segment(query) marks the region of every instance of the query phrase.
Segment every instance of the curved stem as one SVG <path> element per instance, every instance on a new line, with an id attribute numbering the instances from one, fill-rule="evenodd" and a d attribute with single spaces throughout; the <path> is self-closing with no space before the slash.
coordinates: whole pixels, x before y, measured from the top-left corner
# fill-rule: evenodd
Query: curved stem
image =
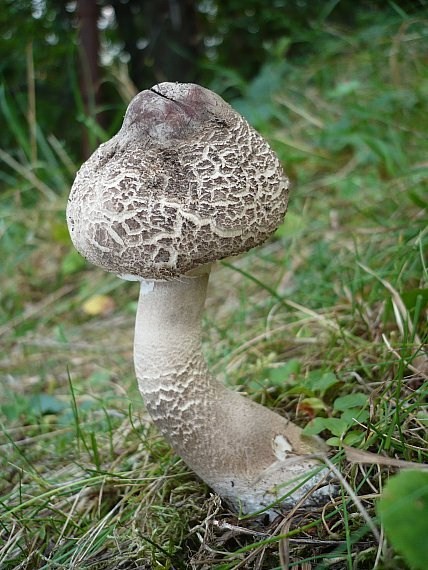
<path id="1" fill-rule="evenodd" d="M 147 284 L 141 288 L 137 313 L 134 352 L 135 366 L 140 390 L 149 412 L 157 426 L 175 450 L 206 483 L 235 507 L 245 512 L 260 510 L 297 485 L 296 478 L 306 475 L 319 464 L 311 455 L 324 451 L 323 445 L 316 439 L 305 438 L 298 427 L 281 416 L 225 387 L 210 375 L 201 351 L 201 318 L 207 290 L 208 274 L 165 282 L 154 282 L 151 290 L 147 291 Z M 293 503 L 307 492 L 309 484 L 303 486 L 291 497 Z"/>

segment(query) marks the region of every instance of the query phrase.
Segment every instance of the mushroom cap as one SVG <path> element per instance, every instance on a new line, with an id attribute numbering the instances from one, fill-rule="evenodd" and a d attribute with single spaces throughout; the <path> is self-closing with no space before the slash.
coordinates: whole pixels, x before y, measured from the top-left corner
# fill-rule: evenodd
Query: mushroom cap
<path id="1" fill-rule="evenodd" d="M 264 139 L 223 99 L 209 90 L 195 84 L 161 83 L 136 95 L 129 105 L 121 129 L 112 139 L 102 144 L 81 167 L 72 187 L 67 208 L 67 221 L 72 240 L 77 250 L 92 263 L 117 274 L 125 274 L 148 280 L 162 280 L 178 277 L 213 261 L 238 254 L 264 242 L 281 223 L 286 212 L 288 196 L 288 182 L 277 157 Z"/>

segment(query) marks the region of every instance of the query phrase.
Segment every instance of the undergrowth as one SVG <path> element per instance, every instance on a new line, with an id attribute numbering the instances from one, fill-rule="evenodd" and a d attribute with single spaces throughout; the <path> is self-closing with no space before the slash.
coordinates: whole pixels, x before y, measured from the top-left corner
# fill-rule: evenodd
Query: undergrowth
<path id="1" fill-rule="evenodd" d="M 0 94 L 0 106 L 22 150 L 17 157 L 2 150 L 0 241 L 1 273 L 0 326 L 1 343 L 0 458 L 0 567 L 4 569 L 86 568 L 91 569 L 253 569 L 309 568 L 402 570 L 406 563 L 386 539 L 375 508 L 386 480 L 403 462 L 426 463 L 427 331 L 427 131 L 426 98 L 428 90 L 427 22 L 397 17 L 384 22 L 366 22 L 350 36 L 339 29 L 326 29 L 317 54 L 298 61 L 272 61 L 249 86 L 243 98 L 232 102 L 268 138 L 280 156 L 293 183 L 289 212 L 273 240 L 259 250 L 223 263 L 212 275 L 205 321 L 205 353 L 212 370 L 225 382 L 325 438 L 332 447 L 331 461 L 341 480 L 341 493 L 322 508 L 292 512 L 270 524 L 236 516 L 190 472 L 152 427 L 137 391 L 132 364 L 132 340 L 137 288 L 87 265 L 71 247 L 64 219 L 65 201 L 75 170 L 62 143 L 47 135 L 48 125 L 37 128 L 38 157 L 36 162 L 19 113 L 4 90 Z"/>

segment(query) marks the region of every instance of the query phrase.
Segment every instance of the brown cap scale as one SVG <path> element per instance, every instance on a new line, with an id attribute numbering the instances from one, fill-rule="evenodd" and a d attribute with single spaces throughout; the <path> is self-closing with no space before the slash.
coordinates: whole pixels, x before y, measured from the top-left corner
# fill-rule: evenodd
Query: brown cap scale
<path id="1" fill-rule="evenodd" d="M 247 122 L 216 94 L 197 85 L 162 83 L 138 94 L 131 102 L 119 133 L 99 148 L 80 169 L 73 186 L 67 210 L 67 219 L 74 246 L 92 263 L 120 275 L 132 276 L 142 281 L 135 330 L 134 361 L 141 394 L 156 425 L 193 470 L 237 510 L 252 512 L 265 508 L 285 494 L 290 495 L 280 503 L 285 507 L 302 497 L 324 475 L 316 474 L 319 464 L 314 457 L 326 451 L 320 440 L 303 437 L 300 428 L 273 412 L 226 388 L 209 374 L 201 350 L 201 317 L 205 299 L 210 263 L 243 252 L 264 242 L 281 223 L 287 207 L 288 183 L 278 159 L 267 143 Z M 315 497 L 325 498 L 326 487 L 321 487 Z M 307 479 L 300 487 L 297 479 Z"/>

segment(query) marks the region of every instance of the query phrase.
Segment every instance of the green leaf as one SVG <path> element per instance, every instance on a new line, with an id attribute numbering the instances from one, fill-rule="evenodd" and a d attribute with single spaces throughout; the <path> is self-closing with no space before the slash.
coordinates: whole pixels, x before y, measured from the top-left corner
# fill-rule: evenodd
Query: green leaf
<path id="1" fill-rule="evenodd" d="M 38 394 L 31 398 L 30 403 L 31 408 L 34 413 L 38 415 L 55 414 L 61 413 L 67 406 L 65 403 L 52 396 L 48 394 Z"/>
<path id="2" fill-rule="evenodd" d="M 360 408 L 364 407 L 367 403 L 368 399 L 367 395 L 357 392 L 337 398 L 334 403 L 334 409 L 339 411 L 343 411 L 352 408 Z"/>
<path id="3" fill-rule="evenodd" d="M 388 537 L 392 545 L 406 560 L 414 570 L 425 570 L 427 566 L 428 554 L 428 471 L 409 470 L 400 473 L 389 480 L 378 503 L 378 511 Z"/>
<path id="4" fill-rule="evenodd" d="M 324 418 L 323 418 L 318 417 L 313 420 L 307 424 L 303 431 L 305 435 L 317 435 L 323 431 L 325 429 Z"/>
<path id="5" fill-rule="evenodd" d="M 360 443 L 362 440 L 364 436 L 364 432 L 350 431 L 349 431 L 343 439 L 343 443 L 346 445 L 350 446 L 354 446 Z"/>
<path id="6" fill-rule="evenodd" d="M 299 373 L 301 368 L 300 362 L 296 359 L 291 359 L 282 366 L 277 368 L 270 368 L 267 373 L 269 380 L 272 385 L 277 385 L 282 386 L 293 376 Z"/>
<path id="7" fill-rule="evenodd" d="M 365 422 L 369 417 L 369 412 L 360 408 L 351 408 L 344 411 L 341 415 L 341 419 L 349 426 L 355 426 L 355 420 L 361 422 Z"/>
<path id="8" fill-rule="evenodd" d="M 345 433 L 349 425 L 341 419 L 337 418 L 325 418 L 317 417 L 308 424 L 303 430 L 304 434 L 309 435 L 316 435 L 320 433 L 325 430 L 330 431 L 334 435 L 340 437 Z"/>
<path id="9" fill-rule="evenodd" d="M 363 432 L 352 431 L 348 431 L 344 437 L 339 437 L 333 436 L 326 440 L 327 445 L 334 447 L 340 447 L 344 444 L 350 446 L 355 446 L 359 444 L 362 440 L 364 436 Z"/>
<path id="10" fill-rule="evenodd" d="M 310 372 L 305 382 L 305 387 L 315 392 L 322 394 L 326 392 L 329 388 L 338 383 L 338 380 L 334 373 L 330 372 L 324 372 L 321 370 L 315 370 Z"/>

